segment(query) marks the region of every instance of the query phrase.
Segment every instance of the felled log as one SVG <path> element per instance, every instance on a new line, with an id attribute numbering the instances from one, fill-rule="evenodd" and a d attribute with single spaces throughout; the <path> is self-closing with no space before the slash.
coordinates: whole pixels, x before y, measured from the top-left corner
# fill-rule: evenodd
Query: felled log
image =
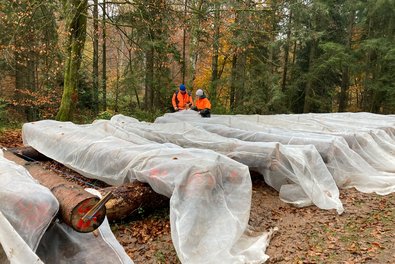
<path id="1" fill-rule="evenodd" d="M 113 196 L 106 204 L 106 210 L 107 218 L 111 221 L 118 221 L 126 218 L 133 215 L 137 215 L 141 213 L 168 206 L 169 202 L 169 198 L 166 197 L 155 192 L 148 184 L 136 181 L 131 183 L 125 184 L 118 187 L 108 187 L 98 190 L 103 196 L 110 191 L 112 191 Z"/>
<path id="2" fill-rule="evenodd" d="M 50 189 L 59 202 L 60 208 L 59 213 L 62 220 L 76 231 L 84 233 L 91 232 L 98 228 L 104 220 L 106 214 L 106 210 L 105 206 L 101 207 L 95 215 L 90 220 L 82 220 L 83 216 L 95 205 L 101 200 L 96 196 L 87 192 L 80 186 L 73 184 L 49 171 L 45 170 L 37 163 L 26 162 L 26 160 L 22 159 L 11 152 L 5 150 L 4 155 L 7 159 L 11 160 L 24 167 L 28 170 L 32 177 L 39 181 L 40 184 Z"/>
<path id="3" fill-rule="evenodd" d="M 25 157 L 27 157 L 35 161 L 46 161 L 51 160 L 50 158 L 37 151 L 37 150 L 31 147 L 24 147 L 19 150 L 19 152 Z"/>
<path id="4" fill-rule="evenodd" d="M 136 181 L 117 187 L 108 187 L 98 190 L 103 196 L 112 190 L 112 197 L 106 204 L 106 214 L 109 221 L 118 221 L 134 215 L 138 215 L 142 212 L 147 212 L 168 206 L 169 200 L 166 196 L 161 195 L 155 192 L 148 184 Z M 14 149 L 13 153 L 22 158 L 27 160 L 40 161 L 50 160 L 51 159 L 31 147 L 21 147 L 23 148 Z"/>
<path id="5" fill-rule="evenodd" d="M 31 162 L 38 161 L 47 161 L 51 160 L 50 158 L 44 155 L 33 148 L 29 146 L 27 147 L 18 147 L 10 149 L 11 152 L 17 156 L 27 161 L 33 161 Z"/>

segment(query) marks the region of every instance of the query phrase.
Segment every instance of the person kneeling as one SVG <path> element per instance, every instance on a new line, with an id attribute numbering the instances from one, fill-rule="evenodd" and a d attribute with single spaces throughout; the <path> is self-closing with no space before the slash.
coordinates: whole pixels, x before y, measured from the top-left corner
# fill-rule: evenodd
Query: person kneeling
<path id="1" fill-rule="evenodd" d="M 194 105 L 192 108 L 192 110 L 198 111 L 202 117 L 210 117 L 211 115 L 211 104 L 209 100 L 206 96 L 202 89 L 198 89 L 196 92 L 196 100 Z"/>

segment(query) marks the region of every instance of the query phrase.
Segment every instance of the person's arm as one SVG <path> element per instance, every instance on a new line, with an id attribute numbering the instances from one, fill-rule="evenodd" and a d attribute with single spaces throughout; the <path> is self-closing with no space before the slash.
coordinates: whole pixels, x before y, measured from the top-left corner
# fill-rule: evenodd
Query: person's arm
<path id="1" fill-rule="evenodd" d="M 191 96 L 189 92 L 187 92 L 184 98 L 185 100 L 185 107 L 186 109 L 190 109 L 193 105 L 192 97 Z"/>
<path id="2" fill-rule="evenodd" d="M 189 95 L 189 100 L 191 108 L 193 105 L 194 107 L 193 99 L 191 95 Z"/>
<path id="3" fill-rule="evenodd" d="M 173 93 L 172 100 L 172 104 L 175 111 L 178 111 L 178 107 L 176 103 L 176 93 Z"/>
<path id="4" fill-rule="evenodd" d="M 204 106 L 204 108 L 211 109 L 211 102 L 206 98 Z"/>

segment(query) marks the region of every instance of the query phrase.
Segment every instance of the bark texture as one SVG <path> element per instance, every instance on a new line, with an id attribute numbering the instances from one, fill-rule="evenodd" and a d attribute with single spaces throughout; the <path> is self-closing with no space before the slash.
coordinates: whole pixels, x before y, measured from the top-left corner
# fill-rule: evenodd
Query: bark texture
<path id="1" fill-rule="evenodd" d="M 68 121 L 72 119 L 74 108 L 78 100 L 78 84 L 79 74 L 83 52 L 86 37 L 87 17 L 87 8 L 88 0 L 72 0 L 69 12 L 71 16 L 70 21 L 68 24 L 68 30 L 69 34 L 67 54 L 65 65 L 64 78 L 64 85 L 62 98 L 60 108 L 57 114 L 56 119 L 60 121 Z"/>
<path id="2" fill-rule="evenodd" d="M 38 164 L 25 163 L 27 161 L 44 161 L 50 159 L 31 147 L 24 147 L 14 150 L 14 154 L 24 159 L 24 160 L 18 158 L 18 163 L 25 166 L 33 176 L 43 185 L 49 188 L 56 196 L 64 209 L 62 212 L 62 217 L 65 216 L 69 219 L 68 223 L 71 223 L 71 226 L 80 226 L 84 223 L 79 222 L 78 212 L 73 212 L 73 205 L 85 212 L 81 217 L 87 212 L 87 208 L 91 208 L 98 200 L 85 201 L 86 197 L 81 195 L 76 189 L 78 188 L 86 193 L 83 188 L 72 184 L 66 180 L 43 168 Z M 169 198 L 157 193 L 146 183 L 136 181 L 116 187 L 106 187 L 98 190 L 103 196 L 111 191 L 113 195 L 111 199 L 105 205 L 106 209 L 105 213 L 109 221 L 118 221 L 157 209 L 169 206 Z M 67 206 L 63 203 L 66 202 Z"/>
<path id="3" fill-rule="evenodd" d="M 33 178 L 35 178 L 42 185 L 50 189 L 59 202 L 60 207 L 59 214 L 61 219 L 75 230 L 84 233 L 91 232 L 98 228 L 104 220 L 106 213 L 106 209 L 104 206 L 94 215 L 92 219 L 85 221 L 81 219 L 100 199 L 96 196 L 87 192 L 80 186 L 73 184 L 49 171 L 43 169 L 40 164 L 28 162 L 7 151 L 4 154 L 6 158 L 15 162 L 20 165 L 24 166 L 29 172 Z"/>
<path id="4" fill-rule="evenodd" d="M 166 197 L 155 192 L 148 184 L 136 181 L 134 182 L 117 187 L 107 187 L 99 190 L 103 196 L 110 191 L 113 191 L 113 197 L 106 204 L 106 210 L 109 221 L 117 221 L 122 220 L 131 216 L 140 214 L 141 213 L 168 206 L 169 202 L 169 198 Z"/>

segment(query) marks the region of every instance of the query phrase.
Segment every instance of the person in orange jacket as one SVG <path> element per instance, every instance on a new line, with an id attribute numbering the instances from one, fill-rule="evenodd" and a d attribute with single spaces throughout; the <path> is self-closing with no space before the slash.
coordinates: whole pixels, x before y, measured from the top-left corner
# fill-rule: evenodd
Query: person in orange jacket
<path id="1" fill-rule="evenodd" d="M 198 111 L 202 117 L 210 117 L 211 115 L 211 104 L 209 100 L 206 96 L 202 89 L 198 89 L 196 92 L 196 96 L 197 98 L 195 102 L 195 106 L 191 109 Z"/>
<path id="2" fill-rule="evenodd" d="M 182 84 L 179 86 L 179 90 L 175 91 L 172 97 L 172 103 L 174 111 L 176 111 L 188 109 L 193 106 L 193 101 L 192 97 L 190 93 L 186 91 L 186 88 L 184 84 Z"/>

